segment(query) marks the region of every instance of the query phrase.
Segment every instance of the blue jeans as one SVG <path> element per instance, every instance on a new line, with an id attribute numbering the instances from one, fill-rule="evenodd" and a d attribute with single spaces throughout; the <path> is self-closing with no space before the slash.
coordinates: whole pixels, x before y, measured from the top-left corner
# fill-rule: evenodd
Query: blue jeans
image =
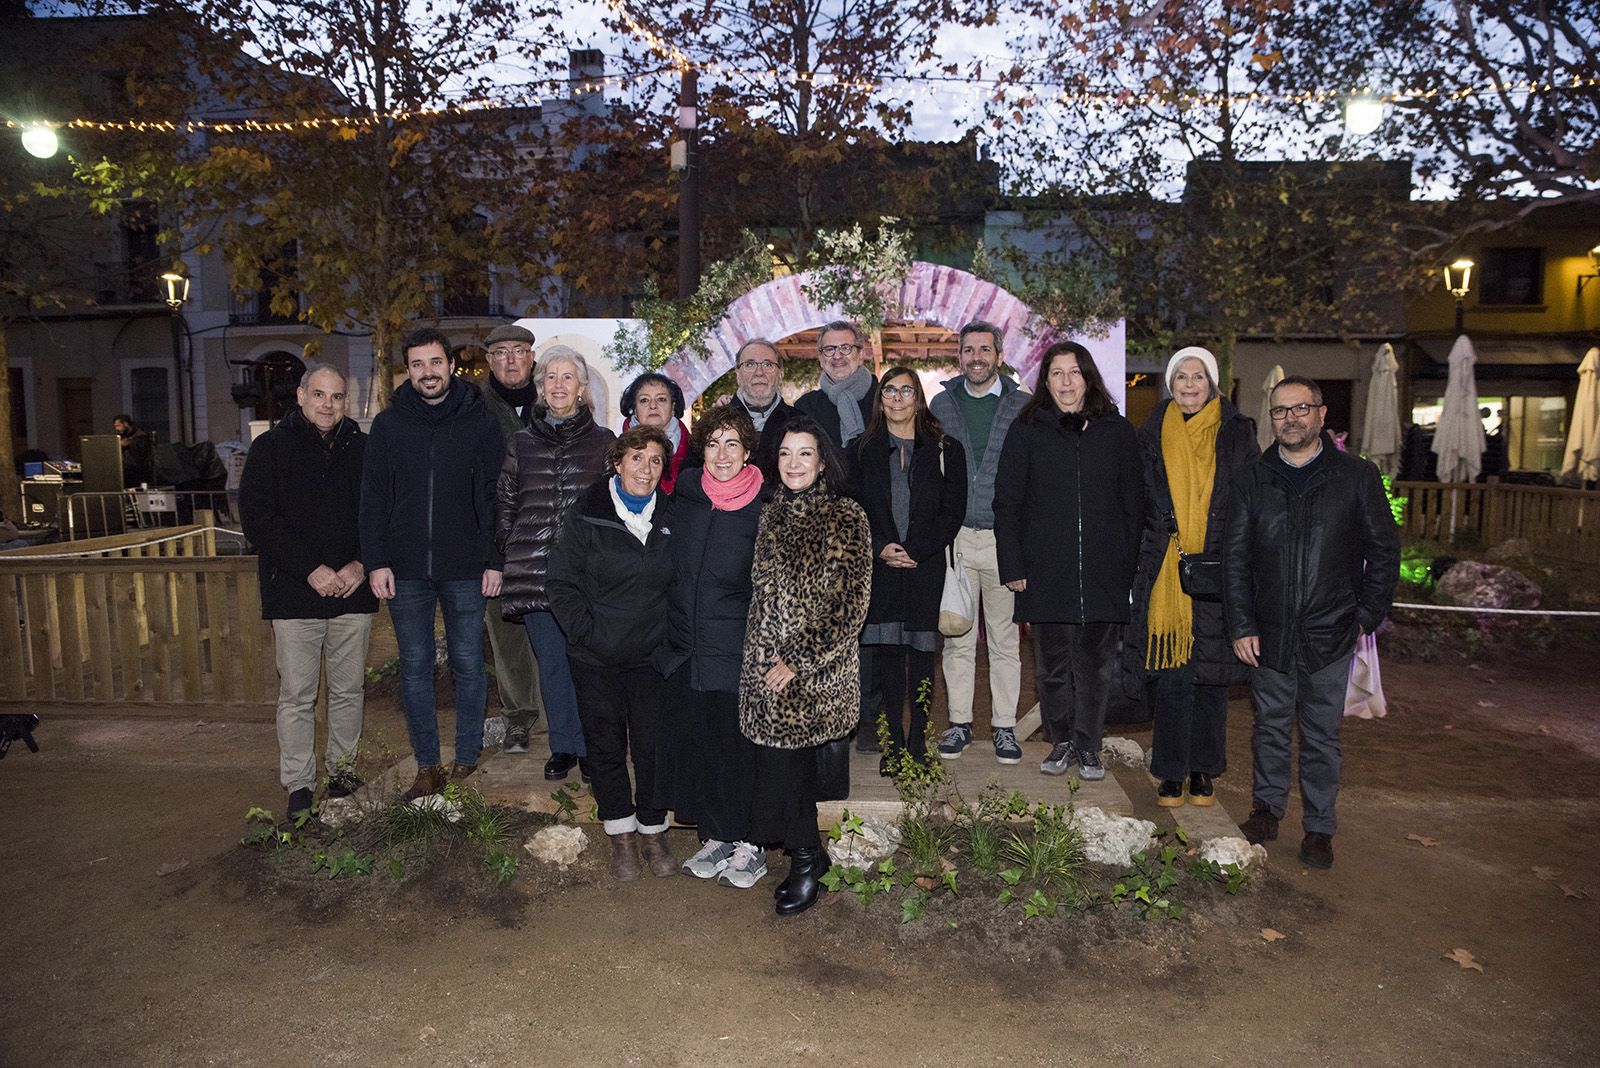
<path id="1" fill-rule="evenodd" d="M 526 613 L 522 619 L 538 664 L 541 694 L 545 705 L 551 753 L 570 753 L 586 758 L 587 752 L 578 711 L 578 705 L 569 665 L 565 637 L 553 614 L 545 610 Z"/>
<path id="2" fill-rule="evenodd" d="M 456 705 L 455 761 L 475 765 L 481 752 L 487 688 L 484 654 L 484 602 L 480 579 L 440 581 L 395 579 L 395 596 L 388 606 L 398 646 L 402 678 L 402 696 L 409 737 L 418 766 L 439 766 L 440 747 L 434 685 L 435 643 L 434 619 L 436 602 L 442 609 Z"/>

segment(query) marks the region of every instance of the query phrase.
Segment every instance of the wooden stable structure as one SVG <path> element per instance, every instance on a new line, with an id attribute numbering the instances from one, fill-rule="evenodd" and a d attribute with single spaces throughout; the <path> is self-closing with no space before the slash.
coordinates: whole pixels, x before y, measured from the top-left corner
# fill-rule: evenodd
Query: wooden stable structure
<path id="1" fill-rule="evenodd" d="M 1424 540 L 1449 545 L 1462 529 L 1476 530 L 1482 546 L 1491 546 L 1513 538 L 1527 539 L 1536 554 L 1561 562 L 1591 566 L 1600 565 L 1600 492 L 1532 485 L 1508 484 L 1492 478 L 1482 483 L 1396 482 L 1393 493 L 1406 498 L 1401 534 L 1406 541 Z"/>
<path id="2" fill-rule="evenodd" d="M 271 629 L 261 616 L 256 557 L 217 555 L 214 531 L 203 523 L 0 552 L 0 711 L 35 711 L 51 705 L 129 713 L 170 713 L 202 708 L 234 718 L 271 719 L 277 688 Z"/>

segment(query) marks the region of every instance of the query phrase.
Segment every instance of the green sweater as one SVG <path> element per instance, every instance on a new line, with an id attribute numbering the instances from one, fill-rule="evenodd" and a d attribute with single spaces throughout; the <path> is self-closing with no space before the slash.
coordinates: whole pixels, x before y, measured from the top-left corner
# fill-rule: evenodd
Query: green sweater
<path id="1" fill-rule="evenodd" d="M 992 425 L 999 408 L 1002 391 L 996 390 L 983 397 L 973 397 L 964 385 L 958 385 L 946 391 L 953 400 L 969 432 L 969 448 L 972 452 L 974 464 L 981 465 L 989 438 Z"/>

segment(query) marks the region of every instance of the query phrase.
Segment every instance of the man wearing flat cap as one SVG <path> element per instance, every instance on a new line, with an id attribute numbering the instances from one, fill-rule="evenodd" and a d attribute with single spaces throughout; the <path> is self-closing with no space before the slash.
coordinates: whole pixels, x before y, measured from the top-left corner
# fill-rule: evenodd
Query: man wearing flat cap
<path id="1" fill-rule="evenodd" d="M 507 723 L 504 751 L 519 754 L 528 750 L 530 730 L 541 714 L 536 658 L 521 624 L 502 619 L 500 597 L 488 598 L 485 617 L 494 663 L 496 682 Z M 491 330 L 484 342 L 491 374 L 479 387 L 490 411 L 494 413 L 506 442 L 526 425 L 536 399 L 536 386 L 532 375 L 535 335 L 524 327 L 506 323 Z"/>

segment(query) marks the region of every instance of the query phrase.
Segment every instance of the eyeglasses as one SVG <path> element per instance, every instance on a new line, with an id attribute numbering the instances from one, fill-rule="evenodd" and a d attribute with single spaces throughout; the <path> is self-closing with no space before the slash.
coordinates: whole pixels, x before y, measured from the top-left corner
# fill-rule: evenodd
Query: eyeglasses
<path id="1" fill-rule="evenodd" d="M 1315 407 L 1320 406 L 1303 402 L 1297 404 L 1285 406 L 1276 406 L 1269 408 L 1269 415 L 1273 421 L 1281 421 L 1287 418 L 1291 413 L 1299 417 L 1304 417 Z"/>
<path id="2" fill-rule="evenodd" d="M 902 386 L 885 386 L 881 388 L 882 395 L 887 398 L 909 399 L 915 396 L 916 390 L 914 385 L 904 385 Z"/>
<path id="3" fill-rule="evenodd" d="M 503 360 L 530 355 L 532 350 L 526 346 L 491 349 L 488 353 L 488 357 L 493 360 Z"/>
<path id="4" fill-rule="evenodd" d="M 769 371 L 776 370 L 779 365 L 776 361 L 770 360 L 750 360 L 739 364 L 737 369 L 744 370 L 750 370 Z"/>
<path id="5" fill-rule="evenodd" d="M 861 346 L 857 344 L 843 344 L 839 345 L 830 345 L 822 347 L 820 351 L 823 355 L 832 356 L 849 355 L 860 350 Z"/>

